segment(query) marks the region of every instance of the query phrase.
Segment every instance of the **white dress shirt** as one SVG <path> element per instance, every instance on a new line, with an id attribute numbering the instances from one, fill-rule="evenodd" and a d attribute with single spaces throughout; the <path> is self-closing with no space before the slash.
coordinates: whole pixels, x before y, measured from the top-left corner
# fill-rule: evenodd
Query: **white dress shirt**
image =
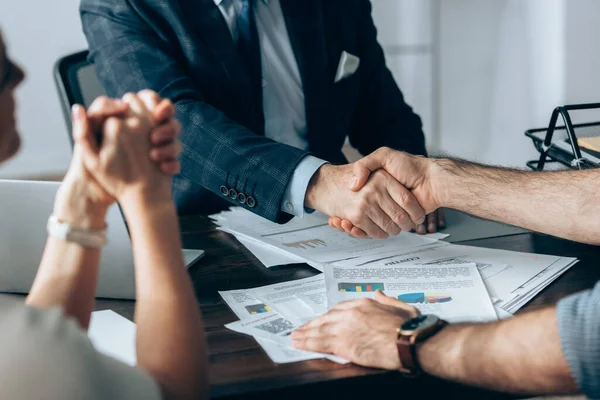
<path id="1" fill-rule="evenodd" d="M 304 150 L 308 150 L 307 128 L 303 87 L 299 70 L 291 44 L 280 3 L 280 0 L 257 0 L 255 7 L 255 18 L 260 44 L 261 53 L 263 97 L 263 107 L 265 123 L 265 137 Z M 303 216 L 305 211 L 304 204 L 305 196 L 310 180 L 316 171 L 326 162 L 313 156 L 307 156 L 298 165 L 286 189 L 281 207 L 283 211 L 296 216 Z M 214 0 L 225 19 L 235 43 L 238 39 L 237 20 L 241 7 L 241 0 Z"/>

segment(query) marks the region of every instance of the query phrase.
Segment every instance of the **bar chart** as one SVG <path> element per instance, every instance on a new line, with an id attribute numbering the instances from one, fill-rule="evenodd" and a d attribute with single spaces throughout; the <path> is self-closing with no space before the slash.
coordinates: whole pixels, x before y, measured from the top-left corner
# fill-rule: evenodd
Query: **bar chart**
<path id="1" fill-rule="evenodd" d="M 256 314 L 265 313 L 271 311 L 271 308 L 267 305 L 260 303 L 262 304 L 250 305 L 249 305 L 245 307 L 248 312 L 249 313 L 253 315 Z"/>
<path id="2" fill-rule="evenodd" d="M 338 292 L 373 292 L 377 290 L 384 290 L 384 283 L 338 283 Z"/>

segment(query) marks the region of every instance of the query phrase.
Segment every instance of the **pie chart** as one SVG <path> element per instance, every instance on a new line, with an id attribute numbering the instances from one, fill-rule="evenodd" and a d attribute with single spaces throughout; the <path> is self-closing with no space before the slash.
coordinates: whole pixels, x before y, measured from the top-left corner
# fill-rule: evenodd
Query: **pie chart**
<path id="1" fill-rule="evenodd" d="M 413 293 L 409 293 L 398 295 L 398 300 L 410 304 L 423 304 L 446 303 L 452 301 L 451 295 L 447 293 L 425 292 L 417 292 Z"/>

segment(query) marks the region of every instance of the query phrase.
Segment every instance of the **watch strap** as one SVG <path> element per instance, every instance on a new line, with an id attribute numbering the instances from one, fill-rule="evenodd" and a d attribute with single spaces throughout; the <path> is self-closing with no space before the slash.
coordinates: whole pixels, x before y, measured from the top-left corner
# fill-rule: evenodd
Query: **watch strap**
<path id="1" fill-rule="evenodd" d="M 398 329 L 397 348 L 401 366 L 399 371 L 406 377 L 418 377 L 422 371 L 416 352 L 417 352 L 417 344 L 424 342 L 427 339 L 433 336 L 443 329 L 449 322 L 440 319 L 427 333 L 416 331 L 411 335 L 407 336 L 400 334 L 400 329 Z"/>

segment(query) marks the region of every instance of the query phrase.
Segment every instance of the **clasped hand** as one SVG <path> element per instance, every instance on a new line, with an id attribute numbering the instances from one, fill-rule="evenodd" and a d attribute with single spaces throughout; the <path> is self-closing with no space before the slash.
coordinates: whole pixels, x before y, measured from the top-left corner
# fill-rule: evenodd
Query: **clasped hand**
<path id="1" fill-rule="evenodd" d="M 175 109 L 170 101 L 161 99 L 155 92 L 147 90 L 134 94 L 126 94 L 122 100 L 109 99 L 104 96 L 96 100 L 87 111 L 81 106 L 75 105 L 72 112 L 74 147 L 73 159 L 58 198 L 82 198 L 90 207 L 85 208 L 102 214 L 114 201 L 123 201 L 130 197 L 171 201 L 170 184 L 169 176 L 178 173 L 180 169 L 179 156 L 181 145 L 177 139 L 181 128 L 175 117 Z M 57 203 L 73 207 L 72 200 Z"/>

